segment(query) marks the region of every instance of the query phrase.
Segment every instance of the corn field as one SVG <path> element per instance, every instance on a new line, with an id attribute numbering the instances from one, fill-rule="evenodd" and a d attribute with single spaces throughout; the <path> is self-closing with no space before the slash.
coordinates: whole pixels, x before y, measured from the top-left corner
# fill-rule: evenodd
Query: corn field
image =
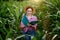
<path id="1" fill-rule="evenodd" d="M 0 0 L 0 40 L 15 40 L 16 37 L 23 35 L 21 29 L 19 28 L 22 16 L 24 13 L 24 7 L 27 7 L 25 6 L 30 5 L 34 7 L 36 12 L 35 12 L 34 16 L 35 14 L 38 18 L 39 23 L 38 21 L 37 31 L 36 29 L 37 34 L 35 38 L 32 39 L 35 40 L 59 40 L 60 38 L 60 0 Z M 21 38 L 21 40 L 24 40 L 24 38 Z M 55 38 L 55 36 L 56 36 L 56 37 Z M 18 38 L 18 40 L 19 40 L 19 39 Z"/>

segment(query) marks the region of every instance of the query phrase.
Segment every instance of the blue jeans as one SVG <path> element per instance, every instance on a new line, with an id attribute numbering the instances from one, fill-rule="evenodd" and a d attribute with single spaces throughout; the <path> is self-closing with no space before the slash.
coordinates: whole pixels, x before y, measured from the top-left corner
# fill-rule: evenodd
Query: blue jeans
<path id="1" fill-rule="evenodd" d="M 24 32 L 25 36 L 25 40 L 31 40 L 31 36 L 36 36 L 36 31 L 32 30 L 28 30 L 27 32 Z M 29 37 L 29 35 L 30 35 L 30 36 Z"/>

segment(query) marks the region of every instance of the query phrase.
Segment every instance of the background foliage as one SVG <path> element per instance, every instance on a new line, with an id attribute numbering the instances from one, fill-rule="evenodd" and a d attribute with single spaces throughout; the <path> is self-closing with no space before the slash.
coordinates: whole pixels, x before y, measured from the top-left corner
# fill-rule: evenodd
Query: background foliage
<path id="1" fill-rule="evenodd" d="M 36 31 L 37 32 L 36 40 L 42 40 L 42 38 L 45 33 L 45 31 L 47 31 L 48 33 L 47 33 L 48 34 L 47 37 L 49 36 L 49 33 L 51 33 L 52 36 L 51 37 L 53 37 L 54 34 L 57 34 L 60 35 L 60 4 L 59 3 L 60 3 L 60 0 L 43 0 L 43 1 L 39 1 L 39 3 L 38 4 L 35 4 L 36 3 L 30 2 L 30 0 L 29 1 L 24 1 L 24 0 L 2 0 L 0 1 L 0 40 L 6 40 L 7 38 L 12 38 L 14 40 L 14 38 L 16 38 L 17 36 L 22 35 L 21 30 L 20 31 L 19 24 L 20 24 L 21 19 L 22 15 L 24 12 L 23 10 L 24 10 L 24 7 L 28 5 L 32 5 L 36 9 L 36 11 L 34 15 L 36 15 L 38 17 L 38 20 L 39 22 L 38 23 L 37 31 Z M 50 40 L 47 38 L 47 40 Z M 35 40 L 34 38 L 33 40 Z M 44 31 L 44 30 L 46 30 Z"/>

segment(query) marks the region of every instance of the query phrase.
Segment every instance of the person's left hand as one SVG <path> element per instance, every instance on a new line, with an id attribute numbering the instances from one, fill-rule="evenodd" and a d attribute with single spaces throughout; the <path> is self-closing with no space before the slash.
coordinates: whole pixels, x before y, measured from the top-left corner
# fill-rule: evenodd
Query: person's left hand
<path id="1" fill-rule="evenodd" d="M 29 24 L 27 25 L 33 27 L 33 25 Z"/>

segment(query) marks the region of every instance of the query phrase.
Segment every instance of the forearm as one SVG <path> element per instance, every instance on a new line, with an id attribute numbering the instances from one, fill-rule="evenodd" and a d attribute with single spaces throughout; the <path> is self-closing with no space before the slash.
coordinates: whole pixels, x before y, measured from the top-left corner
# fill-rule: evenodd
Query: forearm
<path id="1" fill-rule="evenodd" d="M 22 30 L 25 26 L 21 21 L 20 26 L 20 27 Z"/>
<path id="2" fill-rule="evenodd" d="M 32 27 L 35 31 L 37 27 L 37 26 L 37 24 L 29 26 Z"/>
<path id="3" fill-rule="evenodd" d="M 35 28 L 36 31 L 37 25 L 36 23 L 35 25 L 32 26 Z"/>

